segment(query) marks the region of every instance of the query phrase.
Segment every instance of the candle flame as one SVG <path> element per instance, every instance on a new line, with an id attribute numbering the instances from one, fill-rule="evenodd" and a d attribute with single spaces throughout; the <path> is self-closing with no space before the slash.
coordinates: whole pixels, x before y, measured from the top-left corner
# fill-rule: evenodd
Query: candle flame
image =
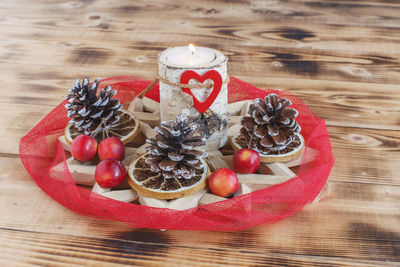
<path id="1" fill-rule="evenodd" d="M 193 44 L 189 44 L 189 46 L 188 47 L 191 52 L 192 55 L 194 55 L 196 51 L 195 46 Z"/>

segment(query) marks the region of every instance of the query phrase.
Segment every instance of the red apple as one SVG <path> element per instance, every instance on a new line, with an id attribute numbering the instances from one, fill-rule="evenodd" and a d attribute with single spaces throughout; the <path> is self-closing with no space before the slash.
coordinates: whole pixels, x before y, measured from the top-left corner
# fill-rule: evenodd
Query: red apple
<path id="1" fill-rule="evenodd" d="M 228 168 L 221 168 L 214 171 L 209 178 L 208 183 L 211 190 L 214 194 L 223 197 L 225 197 L 233 193 L 238 190 L 239 182 L 237 176 L 234 171 Z"/>
<path id="2" fill-rule="evenodd" d="M 122 160 L 124 157 L 125 152 L 124 145 L 119 138 L 115 137 L 110 137 L 101 141 L 99 145 L 98 151 L 98 155 L 101 160 L 108 159 L 114 159 L 118 161 Z"/>
<path id="3" fill-rule="evenodd" d="M 71 147 L 71 153 L 74 158 L 75 159 L 80 161 L 85 162 L 92 160 L 96 155 L 98 146 L 97 142 L 94 138 L 87 135 L 78 135 L 73 141 Z"/>
<path id="4" fill-rule="evenodd" d="M 232 159 L 233 168 L 236 172 L 246 174 L 248 174 L 256 172 L 259 167 L 260 163 L 260 158 L 259 154 L 255 150 L 244 148 L 235 152 Z"/>
<path id="5" fill-rule="evenodd" d="M 100 162 L 96 167 L 95 172 L 95 179 L 96 181 L 99 185 L 100 186 L 104 188 L 111 188 L 116 186 L 122 183 L 125 178 L 127 174 L 127 172 L 125 166 L 120 162 L 113 159 L 105 159 Z"/>

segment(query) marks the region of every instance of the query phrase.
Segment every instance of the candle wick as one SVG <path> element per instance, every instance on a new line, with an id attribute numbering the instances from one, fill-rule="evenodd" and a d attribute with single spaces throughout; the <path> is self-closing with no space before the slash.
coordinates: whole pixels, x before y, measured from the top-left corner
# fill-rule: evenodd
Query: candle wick
<path id="1" fill-rule="evenodd" d="M 194 45 L 193 44 L 189 44 L 189 49 L 191 53 L 192 56 L 194 56 L 196 50 L 195 49 Z"/>

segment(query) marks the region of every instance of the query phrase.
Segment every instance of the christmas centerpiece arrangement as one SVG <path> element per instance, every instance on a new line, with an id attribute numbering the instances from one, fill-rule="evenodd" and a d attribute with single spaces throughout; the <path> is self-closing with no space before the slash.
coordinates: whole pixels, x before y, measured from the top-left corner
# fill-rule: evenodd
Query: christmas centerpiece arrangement
<path id="1" fill-rule="evenodd" d="M 65 206 L 82 214 L 123 221 L 133 226 L 164 229 L 219 230 L 236 230 L 243 229 L 262 223 L 273 222 L 291 215 L 316 198 L 325 184 L 333 161 L 329 140 L 323 121 L 315 117 L 300 100 L 293 96 L 275 91 L 264 91 L 227 75 L 227 58 L 218 51 L 206 48 L 175 47 L 166 50 L 159 55 L 158 85 L 154 82 L 119 77 L 103 80 L 98 78 L 91 82 L 88 77 L 76 81 L 67 94 L 66 101 L 21 140 L 21 159 L 37 183 L 50 195 Z"/>

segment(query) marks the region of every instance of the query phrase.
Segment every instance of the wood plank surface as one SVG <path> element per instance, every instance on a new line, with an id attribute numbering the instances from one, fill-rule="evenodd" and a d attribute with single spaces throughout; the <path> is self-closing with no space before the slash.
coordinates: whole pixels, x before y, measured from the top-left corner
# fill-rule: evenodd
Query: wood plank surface
<path id="1" fill-rule="evenodd" d="M 294 0 L 280 1 L 270 0 L 140 1 L 72 0 L 50 1 L 5 0 L 0 2 L 0 78 L 2 82 L 0 152 L 0 209 L 0 266 L 138 265 L 143 266 L 219 266 L 400 266 L 400 62 L 400 2 L 391 0 L 324 0 Z M 326 121 L 336 161 L 329 179 L 332 189 L 330 195 L 318 203 L 307 206 L 297 214 L 273 225 L 263 225 L 239 232 L 201 232 L 134 229 L 122 223 L 83 217 L 64 208 L 40 190 L 20 163 L 18 149 L 20 139 L 63 99 L 76 78 L 86 75 L 93 77 L 107 77 L 119 75 L 132 75 L 153 80 L 157 66 L 157 54 L 165 48 L 189 43 L 219 49 L 229 55 L 229 73 L 258 87 L 288 90 L 301 98 L 312 111 Z"/>

